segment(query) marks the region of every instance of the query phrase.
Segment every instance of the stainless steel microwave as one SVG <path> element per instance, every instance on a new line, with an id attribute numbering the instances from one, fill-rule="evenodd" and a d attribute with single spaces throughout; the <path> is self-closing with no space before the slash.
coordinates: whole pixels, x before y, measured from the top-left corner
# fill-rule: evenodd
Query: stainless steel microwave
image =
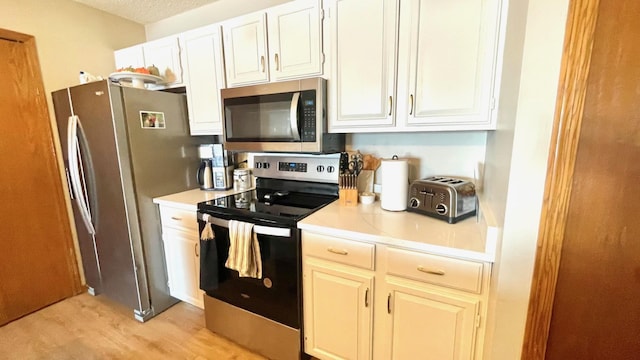
<path id="1" fill-rule="evenodd" d="M 228 150 L 239 151 L 302 152 L 328 153 L 344 151 L 345 134 L 331 134 L 327 132 L 326 105 L 326 80 L 321 78 L 309 78 L 299 80 L 225 89 L 220 90 L 224 109 L 224 129 L 225 145 Z"/>

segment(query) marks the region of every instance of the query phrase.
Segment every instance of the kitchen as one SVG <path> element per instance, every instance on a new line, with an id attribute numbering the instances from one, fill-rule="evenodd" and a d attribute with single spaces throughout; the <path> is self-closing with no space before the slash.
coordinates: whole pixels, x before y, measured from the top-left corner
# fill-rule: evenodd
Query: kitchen
<path id="1" fill-rule="evenodd" d="M 529 287 L 535 251 L 539 219 L 539 213 L 546 169 L 547 148 L 555 104 L 555 97 L 567 4 L 548 1 L 525 4 L 510 4 L 509 15 L 522 20 L 510 23 L 507 32 L 506 58 L 504 64 L 498 130 L 490 132 L 391 134 L 352 134 L 347 142 L 348 148 L 374 153 L 384 158 L 396 154 L 423 160 L 413 178 L 433 173 L 464 173 L 471 176 L 479 161 L 484 163 L 484 189 L 499 224 L 503 224 L 502 245 L 494 284 L 497 297 L 494 320 L 493 351 L 507 358 L 516 358 L 520 350 L 529 295 Z M 108 74 L 113 70 L 112 55 L 113 50 L 206 24 L 185 15 L 146 28 L 69 2 L 61 2 L 55 5 L 27 1 L 20 4 L 1 4 L 6 17 L 0 26 L 36 36 L 46 92 L 76 84 L 78 68 L 98 74 Z M 210 19 L 215 21 L 238 15 L 239 9 L 222 1 L 218 6 L 229 6 L 228 16 L 212 5 Z M 57 55 L 61 50 L 82 56 L 61 58 Z M 113 35 L 110 30 L 115 22 L 125 30 Z M 454 159 L 438 163 L 432 159 Z M 56 32 L 47 31 L 46 27 L 56 27 Z M 249 9 L 249 3 L 236 6 Z M 82 26 L 83 32 L 75 31 L 76 26 Z M 51 17 L 52 13 L 59 14 L 57 18 Z M 86 68 L 89 61 L 92 69 Z"/>

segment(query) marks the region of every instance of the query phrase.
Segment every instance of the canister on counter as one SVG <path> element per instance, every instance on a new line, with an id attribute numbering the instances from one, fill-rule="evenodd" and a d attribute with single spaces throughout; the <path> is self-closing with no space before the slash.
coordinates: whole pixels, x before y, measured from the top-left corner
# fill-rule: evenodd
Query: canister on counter
<path id="1" fill-rule="evenodd" d="M 234 190 L 239 191 L 251 189 L 252 185 L 251 173 L 250 169 L 242 168 L 234 169 L 233 175 L 234 181 Z"/>

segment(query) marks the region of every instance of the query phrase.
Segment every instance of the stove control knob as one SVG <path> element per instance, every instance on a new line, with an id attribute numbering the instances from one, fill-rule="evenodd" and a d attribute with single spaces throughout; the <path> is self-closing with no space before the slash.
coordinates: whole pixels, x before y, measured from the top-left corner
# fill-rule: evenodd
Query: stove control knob
<path id="1" fill-rule="evenodd" d="M 323 172 L 324 170 L 324 166 L 322 165 L 318 165 L 316 169 L 318 173 L 319 172 Z"/>
<path id="2" fill-rule="evenodd" d="M 409 206 L 412 208 L 418 208 L 420 204 L 420 202 L 417 198 L 413 197 L 409 200 Z"/>
<path id="3" fill-rule="evenodd" d="M 262 167 L 265 169 L 269 169 L 270 167 L 270 163 L 266 162 L 264 162 L 263 164 L 262 162 Z"/>
<path id="4" fill-rule="evenodd" d="M 333 173 L 335 171 L 335 167 L 333 166 L 328 166 L 327 168 L 327 172 L 329 173 Z"/>
<path id="5" fill-rule="evenodd" d="M 262 169 L 263 163 L 259 162 L 256 162 L 256 168 L 260 169 L 261 167 Z"/>
<path id="6" fill-rule="evenodd" d="M 448 210 L 446 205 L 442 203 L 440 203 L 436 205 L 435 209 L 438 214 L 443 215 L 447 214 L 447 212 Z"/>

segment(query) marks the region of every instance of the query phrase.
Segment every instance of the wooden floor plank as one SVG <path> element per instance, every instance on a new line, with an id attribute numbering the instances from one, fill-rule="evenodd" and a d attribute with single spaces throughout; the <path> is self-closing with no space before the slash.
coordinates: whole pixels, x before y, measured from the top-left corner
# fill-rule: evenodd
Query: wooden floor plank
<path id="1" fill-rule="evenodd" d="M 170 359 L 265 360 L 265 358 L 251 352 L 228 340 L 213 333 L 205 328 L 203 310 L 185 303 L 179 303 L 145 323 L 140 323 L 133 319 L 133 313 L 100 296 L 94 297 L 87 294 L 82 294 L 60 302 L 10 323 L 0 328 L 0 358 L 5 359 Z"/>

